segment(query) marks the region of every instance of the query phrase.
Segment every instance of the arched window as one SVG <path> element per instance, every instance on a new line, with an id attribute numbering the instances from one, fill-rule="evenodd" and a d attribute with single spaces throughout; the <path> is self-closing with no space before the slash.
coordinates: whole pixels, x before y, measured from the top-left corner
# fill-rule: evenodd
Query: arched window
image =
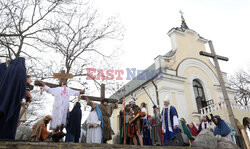
<path id="1" fill-rule="evenodd" d="M 207 102 L 205 97 L 204 90 L 201 84 L 198 80 L 194 79 L 196 80 L 193 80 L 193 85 L 194 93 L 197 105 L 198 111 L 200 114 L 200 109 L 207 106 Z"/>

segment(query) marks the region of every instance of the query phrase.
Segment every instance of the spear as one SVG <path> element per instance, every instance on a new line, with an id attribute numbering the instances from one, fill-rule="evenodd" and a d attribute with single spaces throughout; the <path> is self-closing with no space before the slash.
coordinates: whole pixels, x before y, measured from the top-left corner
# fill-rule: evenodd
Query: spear
<path id="1" fill-rule="evenodd" d="M 125 106 L 125 88 L 124 86 L 123 93 L 123 105 L 124 109 L 123 112 L 123 122 L 124 136 L 124 146 L 126 143 L 126 124 L 125 111 L 126 111 Z"/>
<path id="2" fill-rule="evenodd" d="M 154 105 L 156 105 L 152 99 L 151 97 L 146 90 L 144 86 L 142 88 L 146 93 L 149 98 L 153 104 Z"/>

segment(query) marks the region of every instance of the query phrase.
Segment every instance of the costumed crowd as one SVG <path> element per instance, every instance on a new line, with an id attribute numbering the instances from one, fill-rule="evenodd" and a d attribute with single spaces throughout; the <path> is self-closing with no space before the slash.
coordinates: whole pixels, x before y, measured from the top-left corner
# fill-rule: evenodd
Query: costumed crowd
<path id="1" fill-rule="evenodd" d="M 154 113 L 152 116 L 147 114 L 147 110 L 144 102 L 140 107 L 135 104 L 135 101 L 131 101 L 125 108 L 125 114 L 123 109 L 120 112 L 120 140 L 121 144 L 132 144 L 137 145 L 138 143 L 142 146 L 143 145 L 168 145 L 177 135 L 181 133 L 186 135 L 188 142 L 186 145 L 190 145 L 194 141 L 196 137 L 202 130 L 207 129 L 213 132 L 215 136 L 219 136 L 227 138 L 235 143 L 234 133 L 235 134 L 233 127 L 231 127 L 229 123 L 222 119 L 218 115 L 214 116 L 211 113 L 211 119 L 209 119 L 207 115 L 203 117 L 201 123 L 198 125 L 193 122 L 192 121 L 189 125 L 184 118 L 178 118 L 178 112 L 174 106 L 170 105 L 170 100 L 168 95 L 164 101 L 164 106 L 161 112 L 159 108 L 155 105 L 153 108 Z"/>
<path id="2" fill-rule="evenodd" d="M 89 115 L 85 122 L 85 131 L 81 126 L 82 116 L 81 105 L 79 101 L 75 103 L 73 109 L 69 112 L 69 100 L 70 96 L 78 96 L 84 93 L 84 90 L 76 91 L 66 86 L 66 82 L 61 80 L 58 87 L 51 88 L 43 83 L 40 84 L 46 92 L 54 96 L 55 100 L 53 106 L 52 114 L 46 116 L 40 120 L 38 120 L 32 128 L 32 132 L 29 141 L 45 141 L 52 137 L 54 141 L 58 141 L 64 137 L 66 142 L 80 142 L 84 137 L 86 143 L 105 143 L 112 139 L 113 132 L 111 126 L 110 118 L 114 109 L 118 108 L 118 103 L 109 104 L 107 100 L 105 99 L 99 104 L 93 102 L 86 97 L 87 105 L 91 106 L 91 110 Z M 170 99 L 168 95 L 164 100 L 164 108 L 160 111 L 159 107 L 155 105 L 153 108 L 154 113 L 152 116 L 148 115 L 146 104 L 143 103 L 140 107 L 135 104 L 137 103 L 133 100 L 120 111 L 120 144 L 149 145 L 168 145 L 173 137 L 180 133 L 186 134 L 191 144 L 194 141 L 196 136 L 203 130 L 206 129 L 213 131 L 214 135 L 225 137 L 234 142 L 234 130 L 230 125 L 218 116 L 211 115 L 211 119 L 206 116 L 204 117 L 199 125 L 192 123 L 188 124 L 184 118 L 179 118 L 176 108 L 170 104 Z M 5 63 L 0 64 L 0 140 L 14 140 L 15 138 L 16 130 L 19 125 L 27 120 L 26 115 L 28 106 L 32 101 L 32 96 L 29 91 L 32 89 L 30 76 L 26 75 L 25 60 L 24 58 L 17 58 L 11 62 L 8 68 Z M 47 125 L 50 124 L 49 129 L 53 131 L 48 130 Z M 66 128 L 66 133 L 64 133 L 64 128 Z"/>

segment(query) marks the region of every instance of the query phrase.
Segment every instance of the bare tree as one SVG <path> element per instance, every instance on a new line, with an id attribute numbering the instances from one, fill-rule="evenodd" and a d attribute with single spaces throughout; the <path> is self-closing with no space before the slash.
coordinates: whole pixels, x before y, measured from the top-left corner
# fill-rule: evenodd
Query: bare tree
<path id="1" fill-rule="evenodd" d="M 21 55 L 30 58 L 32 57 L 30 49 L 36 49 L 40 51 L 42 50 L 38 48 L 33 40 L 34 37 L 39 37 L 39 33 L 50 30 L 54 30 L 54 27 L 50 25 L 50 15 L 54 12 L 59 11 L 57 9 L 61 4 L 66 2 L 59 0 L 4 0 L 0 0 L 0 41 L 0 57 L 10 58 L 11 60 L 20 56 Z M 25 48 L 29 48 L 29 52 L 27 49 Z"/>
<path id="2" fill-rule="evenodd" d="M 74 76 L 73 82 L 74 81 L 84 85 L 83 81 L 79 81 L 79 77 L 86 76 L 86 67 L 94 66 L 97 67 L 97 59 L 102 60 L 99 68 L 103 70 L 105 66 L 110 66 L 106 69 L 112 69 L 112 63 L 114 65 L 112 59 L 117 56 L 117 50 L 115 49 L 113 53 L 107 56 L 101 49 L 98 49 L 98 45 L 108 40 L 118 40 L 122 39 L 123 27 L 118 23 L 116 21 L 114 17 L 109 18 L 102 23 L 101 19 L 100 19 L 96 10 L 92 8 L 87 4 L 84 5 L 78 5 L 69 10 L 61 16 L 57 16 L 54 20 L 54 25 L 57 26 L 55 30 L 48 30 L 43 39 L 39 38 L 38 40 L 43 43 L 48 47 L 55 50 L 59 55 L 63 57 L 64 68 L 66 68 L 66 73 L 72 73 Z M 99 84 L 98 81 L 94 80 L 96 84 Z"/>
<path id="3" fill-rule="evenodd" d="M 115 53 L 107 56 L 101 49 L 97 50 L 97 45 L 102 41 L 109 39 L 121 39 L 122 35 L 122 28 L 120 24 L 116 23 L 115 18 L 110 18 L 103 23 L 98 18 L 97 11 L 89 7 L 88 1 L 82 0 L 21 0 L 0 0 L 0 58 L 14 59 L 20 56 L 26 57 L 29 61 L 25 61 L 28 63 L 27 68 L 30 73 L 37 78 L 44 79 L 51 78 L 54 70 L 52 64 L 59 63 L 52 59 L 46 64 L 42 58 L 35 57 L 35 52 L 45 53 L 44 47 L 41 47 L 41 42 L 46 45 L 47 48 L 54 50 L 62 56 L 60 58 L 64 61 L 64 65 L 67 73 L 72 72 L 75 77 L 87 75 L 86 74 L 83 69 L 92 64 L 98 56 L 93 56 L 91 63 L 89 56 L 91 52 L 100 55 L 105 63 L 110 62 L 109 58 L 114 57 Z"/>
<path id="4" fill-rule="evenodd" d="M 74 78 L 69 81 L 69 83 L 76 84 L 75 82 L 86 87 L 86 81 L 81 77 L 86 76 L 86 67 L 92 67 L 105 70 L 118 68 L 115 59 L 118 54 L 118 50 L 115 49 L 113 53 L 108 54 L 100 48 L 103 43 L 109 40 L 118 40 L 122 39 L 123 27 L 112 17 L 106 20 L 106 19 L 99 18 L 97 11 L 93 9 L 83 0 L 80 3 L 75 0 L 0 0 L 0 58 L 14 59 L 21 56 L 27 57 L 26 65 L 28 73 L 35 79 L 54 81 L 53 76 L 53 72 L 57 72 L 62 68 L 60 67 L 66 68 L 66 72 L 74 74 Z M 33 92 L 33 100 L 29 108 L 28 113 L 29 120 L 24 124 L 30 125 L 45 114 L 46 107 L 44 107 L 48 101 L 45 96 L 39 94 L 39 89 L 35 88 Z M 108 80 L 100 80 L 95 81 L 95 85 L 102 83 L 109 84 L 105 87 L 113 91 L 119 88 L 120 84 L 114 80 L 106 81 Z M 50 54 L 54 56 L 51 58 L 47 58 Z M 36 54 L 39 58 L 35 57 Z M 35 53 L 34 51 L 40 54 Z"/>
<path id="5" fill-rule="evenodd" d="M 250 105 L 250 74 L 243 70 L 240 70 L 230 77 L 229 82 L 230 86 L 235 89 L 237 90 L 237 92 L 235 98 L 236 102 L 242 105 Z"/>

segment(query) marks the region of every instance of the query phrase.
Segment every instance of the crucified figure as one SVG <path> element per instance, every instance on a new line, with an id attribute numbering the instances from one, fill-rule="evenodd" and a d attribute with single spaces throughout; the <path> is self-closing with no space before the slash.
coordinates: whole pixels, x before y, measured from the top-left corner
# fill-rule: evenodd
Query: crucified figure
<path id="1" fill-rule="evenodd" d="M 55 131 L 56 132 L 62 132 L 63 129 L 66 125 L 67 112 L 69 108 L 69 100 L 70 96 L 78 96 L 82 93 L 84 93 L 84 90 L 78 91 L 76 91 L 72 89 L 67 87 L 65 81 L 60 81 L 59 85 L 61 86 L 55 88 L 51 88 L 42 83 L 43 89 L 44 90 L 54 96 L 55 98 L 53 106 L 52 115 L 52 120 L 50 124 L 50 129 Z"/>

